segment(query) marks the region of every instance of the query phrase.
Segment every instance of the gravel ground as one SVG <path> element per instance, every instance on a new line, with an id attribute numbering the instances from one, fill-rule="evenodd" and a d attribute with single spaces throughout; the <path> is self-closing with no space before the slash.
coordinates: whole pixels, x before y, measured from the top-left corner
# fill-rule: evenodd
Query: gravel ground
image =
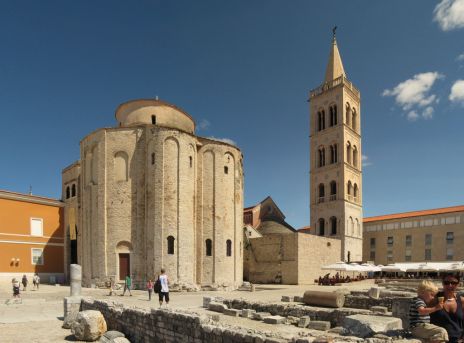
<path id="1" fill-rule="evenodd" d="M 22 304 L 11 304 L 11 291 L 9 283 L 1 283 L 0 288 L 0 343 L 33 342 L 49 343 L 74 341 L 70 330 L 62 329 L 63 303 L 63 298 L 69 295 L 69 286 L 59 286 L 41 285 L 40 290 L 30 290 L 21 293 Z M 201 307 L 203 296 L 220 296 L 226 298 L 241 298 L 249 300 L 272 302 L 280 302 L 281 296 L 286 295 L 292 296 L 301 295 L 307 290 L 334 290 L 338 288 L 347 288 L 351 290 L 367 289 L 373 285 L 372 279 L 360 282 L 346 285 L 342 287 L 307 285 L 290 286 L 286 285 L 256 285 L 256 292 L 239 291 L 227 292 L 192 292 L 172 293 L 170 308 L 177 309 L 183 309 L 200 314 L 214 314 Z M 113 300 L 123 303 L 128 306 L 135 306 L 141 308 L 159 307 L 156 297 L 149 301 L 146 291 L 132 291 L 133 296 L 108 296 L 108 290 L 82 288 L 82 295 L 91 296 L 97 299 Z M 285 325 L 271 325 L 261 322 L 243 318 L 227 316 L 220 314 L 220 322 L 229 325 L 263 331 L 295 334 L 303 330 L 293 326 Z"/>

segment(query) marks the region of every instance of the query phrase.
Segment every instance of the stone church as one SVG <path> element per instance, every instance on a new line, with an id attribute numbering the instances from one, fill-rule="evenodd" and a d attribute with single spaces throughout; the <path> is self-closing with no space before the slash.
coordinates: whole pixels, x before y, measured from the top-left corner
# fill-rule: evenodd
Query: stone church
<path id="1" fill-rule="evenodd" d="M 154 276 L 162 267 L 166 269 L 172 283 L 187 286 L 235 287 L 242 284 L 243 270 L 242 246 L 243 242 L 243 187 L 242 154 L 236 146 L 216 140 L 195 136 L 195 122 L 191 116 L 174 105 L 159 100 L 147 99 L 129 101 L 120 105 L 115 112 L 118 127 L 98 129 L 82 139 L 80 143 L 80 159 L 62 171 L 63 198 L 65 202 L 65 225 L 68 230 L 67 254 L 68 262 L 82 264 L 84 286 L 89 286 L 115 277 L 117 281 L 123 280 L 126 275 L 131 275 L 136 285 L 144 285 L 145 280 Z"/>

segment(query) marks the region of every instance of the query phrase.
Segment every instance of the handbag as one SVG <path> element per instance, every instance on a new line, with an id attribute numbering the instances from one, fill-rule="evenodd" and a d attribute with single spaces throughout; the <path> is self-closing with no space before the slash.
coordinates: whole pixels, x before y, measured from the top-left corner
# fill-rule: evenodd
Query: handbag
<path id="1" fill-rule="evenodd" d="M 158 278 L 155 283 L 154 286 L 154 292 L 156 293 L 160 293 L 162 288 L 160 279 Z"/>

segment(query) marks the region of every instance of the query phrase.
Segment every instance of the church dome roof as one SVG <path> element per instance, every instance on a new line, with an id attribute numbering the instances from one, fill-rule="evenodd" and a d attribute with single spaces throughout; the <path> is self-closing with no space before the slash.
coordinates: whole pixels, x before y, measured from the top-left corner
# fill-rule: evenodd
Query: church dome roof
<path id="1" fill-rule="evenodd" d="M 115 116 L 120 126 L 128 127 L 133 126 L 149 124 L 178 129 L 193 134 L 195 129 L 195 123 L 193 119 L 189 114 L 178 107 L 161 100 L 153 99 L 138 99 L 126 102 L 119 105 L 115 112 Z"/>

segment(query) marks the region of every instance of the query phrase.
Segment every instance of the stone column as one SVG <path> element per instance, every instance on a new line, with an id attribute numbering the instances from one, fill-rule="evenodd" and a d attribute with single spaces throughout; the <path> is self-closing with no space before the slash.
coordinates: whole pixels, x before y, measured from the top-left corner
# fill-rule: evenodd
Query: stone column
<path id="1" fill-rule="evenodd" d="M 80 265 L 76 264 L 71 264 L 70 267 L 70 286 L 71 296 L 80 296 L 81 294 L 82 274 L 82 268 Z"/>

